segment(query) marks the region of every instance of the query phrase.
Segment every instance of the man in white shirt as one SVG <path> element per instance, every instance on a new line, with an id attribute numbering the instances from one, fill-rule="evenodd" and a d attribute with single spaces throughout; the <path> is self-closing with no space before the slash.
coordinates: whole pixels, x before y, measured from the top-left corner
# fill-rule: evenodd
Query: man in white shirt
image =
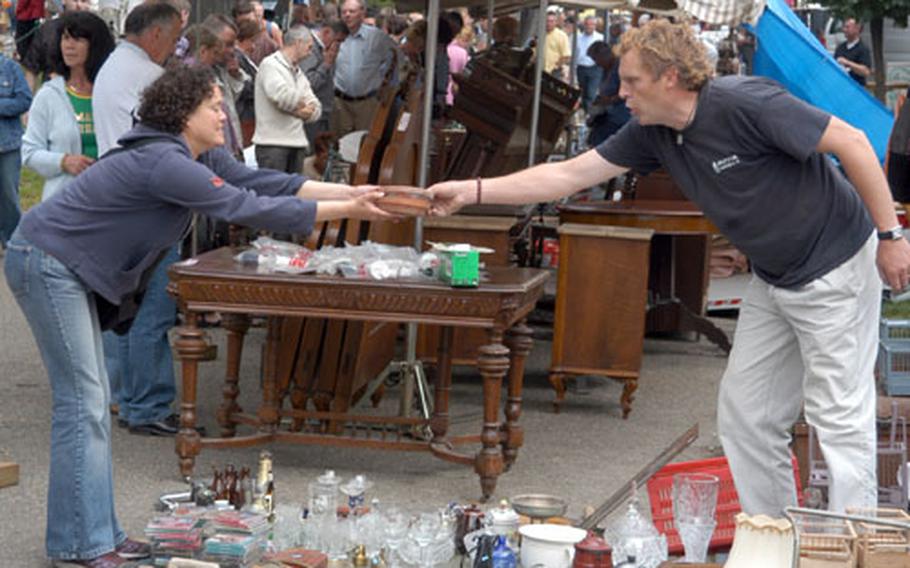
<path id="1" fill-rule="evenodd" d="M 153 274 L 136 319 L 128 334 L 121 337 L 109 331 L 103 334 L 106 368 L 111 386 L 112 400 L 119 405 L 118 423 L 136 433 L 173 437 L 178 430 L 178 420 L 171 408 L 176 393 L 173 363 L 167 333 L 175 322 L 176 306 L 166 291 L 167 267 L 178 259 L 175 247 L 162 260 Z M 126 36 L 100 69 L 94 84 L 92 101 L 95 130 L 100 157 L 118 145 L 118 139 L 132 129 L 143 90 L 165 72 L 162 65 L 173 52 L 181 33 L 181 13 L 169 3 L 148 3 L 138 6 L 129 13 L 124 28 Z"/>
<path id="2" fill-rule="evenodd" d="M 130 12 L 125 25 L 126 39 L 120 43 L 101 68 L 95 80 L 92 99 L 95 131 L 100 155 L 117 146 L 117 139 L 131 129 L 134 123 L 134 110 L 138 108 L 141 92 L 164 72 L 162 64 L 173 52 L 181 31 L 180 14 L 172 5 L 162 4 L 143 4 Z"/>
<path id="3" fill-rule="evenodd" d="M 396 48 L 390 37 L 378 28 L 364 23 L 366 12 L 362 0 L 345 0 L 341 9 L 342 19 L 349 31 L 347 39 L 341 44 L 336 61 L 334 82 L 335 86 L 335 103 L 332 118 L 332 130 L 339 137 L 353 130 L 368 130 L 379 103 L 377 94 L 396 64 Z"/>
<path id="4" fill-rule="evenodd" d="M 259 167 L 274 169 L 291 173 L 301 173 L 308 143 L 303 126 L 304 121 L 313 122 L 319 119 L 321 112 L 321 105 L 299 65 L 312 49 L 313 39 L 311 31 L 303 26 L 295 26 L 284 35 L 284 47 L 261 61 L 256 79 L 254 100 L 255 104 L 256 125 L 253 141 L 256 146 L 256 156 Z"/>
<path id="5" fill-rule="evenodd" d="M 604 40 L 603 35 L 596 31 L 596 18 L 590 15 L 585 18 L 582 32 L 576 35 L 576 75 L 582 94 L 582 104 L 586 113 L 596 96 L 602 79 L 602 69 L 588 54 L 588 50 L 593 43 Z"/>

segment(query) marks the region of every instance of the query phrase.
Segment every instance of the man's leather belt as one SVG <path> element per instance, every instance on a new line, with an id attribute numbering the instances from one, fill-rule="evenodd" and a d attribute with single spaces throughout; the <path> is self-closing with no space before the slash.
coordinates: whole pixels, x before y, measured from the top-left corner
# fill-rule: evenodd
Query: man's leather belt
<path id="1" fill-rule="evenodd" d="M 334 95 L 346 101 L 360 101 L 370 99 L 375 97 L 378 91 L 372 91 L 362 96 L 351 96 L 343 92 L 336 88 L 334 91 Z"/>

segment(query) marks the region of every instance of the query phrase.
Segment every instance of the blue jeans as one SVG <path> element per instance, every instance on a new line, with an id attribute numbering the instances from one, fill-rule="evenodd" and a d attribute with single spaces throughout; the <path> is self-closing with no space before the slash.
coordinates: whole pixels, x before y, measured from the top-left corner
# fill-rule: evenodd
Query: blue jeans
<path id="1" fill-rule="evenodd" d="M 21 163 L 20 149 L 0 152 L 0 244 L 5 246 L 19 222 L 21 215 L 19 203 L 19 186 Z"/>
<path id="2" fill-rule="evenodd" d="M 151 423 L 162 420 L 171 414 L 176 392 L 173 359 L 167 332 L 174 326 L 176 319 L 176 305 L 173 299 L 166 291 L 168 281 L 167 268 L 179 259 L 176 245 L 165 256 L 152 275 L 137 316 L 128 334 L 119 336 L 109 331 L 103 334 L 105 362 L 114 398 L 119 406 L 119 417 L 133 426 Z"/>
<path id="3" fill-rule="evenodd" d="M 576 74 L 581 92 L 581 99 L 583 108 L 587 112 L 597 95 L 603 76 L 603 70 L 599 65 L 587 66 L 578 65 L 576 68 Z"/>
<path id="4" fill-rule="evenodd" d="M 110 395 L 104 366 L 100 328 L 93 297 L 78 277 L 56 259 L 14 233 L 8 244 L 4 265 L 7 282 L 30 326 L 49 377 L 52 394 L 51 449 L 47 509 L 46 548 L 49 557 L 57 559 L 89 559 L 108 553 L 126 538 L 118 523 L 114 509 L 109 405 Z"/>

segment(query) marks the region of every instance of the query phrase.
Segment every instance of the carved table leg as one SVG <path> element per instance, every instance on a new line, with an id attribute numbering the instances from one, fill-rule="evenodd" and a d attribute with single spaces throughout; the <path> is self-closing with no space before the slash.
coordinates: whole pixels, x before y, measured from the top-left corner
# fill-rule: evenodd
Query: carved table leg
<path id="1" fill-rule="evenodd" d="M 627 378 L 622 382 L 624 383 L 623 390 L 621 397 L 622 415 L 623 419 L 627 419 L 632 407 L 632 403 L 634 400 L 634 394 L 638 387 L 637 382 L 638 378 Z"/>
<path id="2" fill-rule="evenodd" d="M 518 424 L 521 413 L 525 361 L 533 346 L 532 329 L 526 325 L 525 321 L 521 321 L 507 332 L 505 342 L 510 351 L 510 366 L 508 378 L 508 395 L 504 411 L 506 418 L 503 430 L 502 446 L 506 471 L 510 468 L 517 458 L 518 450 L 523 444 L 523 430 Z"/>
<path id="3" fill-rule="evenodd" d="M 242 410 L 238 404 L 240 365 L 244 339 L 250 325 L 250 319 L 247 315 L 224 313 L 222 317 L 221 325 L 227 332 L 227 360 L 224 386 L 222 390 L 223 402 L 217 413 L 217 417 L 221 430 L 221 436 L 226 438 L 235 436 L 236 430 L 236 423 L 231 419 L 231 415 Z"/>
<path id="4" fill-rule="evenodd" d="M 180 430 L 176 437 L 176 451 L 178 455 L 181 474 L 186 477 L 192 476 L 196 457 L 201 451 L 200 435 L 196 429 L 196 409 L 198 362 L 206 357 L 208 347 L 203 331 L 197 327 L 197 314 L 190 312 L 186 312 L 186 325 L 178 327 L 175 345 L 182 367 L 182 397 L 180 407 Z"/>
<path id="5" fill-rule="evenodd" d="M 435 387 L 434 411 L 430 424 L 432 435 L 432 443 L 445 443 L 449 422 L 449 415 L 448 410 L 451 385 L 452 358 L 450 349 L 452 341 L 453 328 L 449 326 L 440 328 L 437 358 L 437 366 L 436 373 L 437 379 Z"/>
<path id="6" fill-rule="evenodd" d="M 279 412 L 279 400 L 277 380 L 277 366 L 283 320 L 281 317 L 270 316 L 267 320 L 267 338 L 263 354 L 262 401 L 258 414 L 260 422 L 260 430 L 276 432 L 280 419 Z"/>
<path id="7" fill-rule="evenodd" d="M 475 456 L 475 469 L 480 477 L 483 501 L 488 500 L 494 492 L 498 476 L 502 473 L 504 465 L 499 436 L 499 410 L 501 395 L 502 380 L 509 368 L 509 351 L 502 343 L 502 332 L 494 329 L 491 333 L 491 344 L 479 347 L 478 367 L 483 379 L 484 422 L 481 436 L 482 448 Z"/>
<path id="8" fill-rule="evenodd" d="M 566 390 L 566 379 L 564 375 L 559 373 L 551 373 L 548 378 L 551 385 L 556 392 L 553 404 L 554 413 L 559 413 L 561 409 L 561 403 L 565 400 Z"/>

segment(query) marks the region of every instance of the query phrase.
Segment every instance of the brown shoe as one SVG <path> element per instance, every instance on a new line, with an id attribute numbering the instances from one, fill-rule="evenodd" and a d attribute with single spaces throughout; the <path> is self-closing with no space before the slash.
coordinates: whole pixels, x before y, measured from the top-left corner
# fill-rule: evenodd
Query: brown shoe
<path id="1" fill-rule="evenodd" d="M 119 415 L 119 404 L 115 403 L 111 403 L 109 407 L 111 415 L 115 416 Z"/>
<path id="2" fill-rule="evenodd" d="M 104 555 L 92 559 L 82 560 L 59 560 L 54 563 L 56 568 L 73 568 L 77 567 L 92 568 L 118 568 L 130 562 L 117 554 L 117 552 L 113 551 Z"/>

